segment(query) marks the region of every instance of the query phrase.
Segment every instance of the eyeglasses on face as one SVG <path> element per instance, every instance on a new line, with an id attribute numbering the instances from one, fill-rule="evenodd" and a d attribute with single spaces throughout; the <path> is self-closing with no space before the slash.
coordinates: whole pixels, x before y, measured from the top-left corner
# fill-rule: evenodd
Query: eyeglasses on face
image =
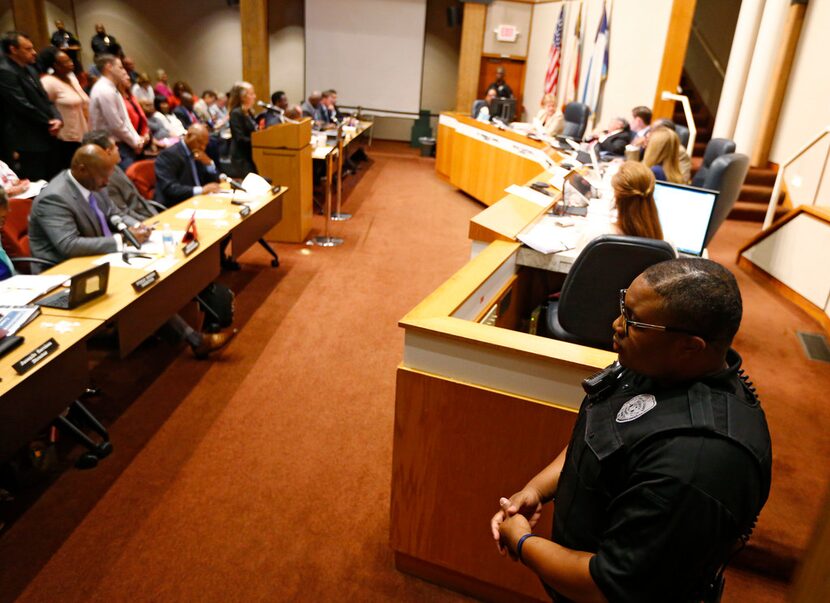
<path id="1" fill-rule="evenodd" d="M 669 326 L 652 324 L 631 320 L 628 316 L 625 300 L 627 289 L 621 289 L 619 298 L 620 308 L 620 314 L 622 318 L 623 327 L 626 338 L 629 333 L 629 327 L 633 327 L 650 330 L 665 332 L 678 332 L 698 336 L 697 333 L 687 329 Z"/>

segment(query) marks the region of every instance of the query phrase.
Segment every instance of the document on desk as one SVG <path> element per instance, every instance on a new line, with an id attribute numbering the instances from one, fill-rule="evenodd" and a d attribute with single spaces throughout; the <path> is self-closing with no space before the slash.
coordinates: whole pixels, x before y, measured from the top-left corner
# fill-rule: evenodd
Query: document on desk
<path id="1" fill-rule="evenodd" d="M 580 230 L 572 226 L 562 225 L 571 223 L 568 218 L 563 218 L 551 216 L 546 216 L 516 237 L 523 243 L 538 252 L 548 254 L 564 251 L 576 247 L 580 234 Z"/>
<path id="2" fill-rule="evenodd" d="M 14 335 L 22 328 L 37 317 L 41 311 L 39 306 L 0 306 L 0 330 L 5 331 L 5 336 L 10 336 Z"/>
<path id="3" fill-rule="evenodd" d="M 195 214 L 195 218 L 198 220 L 218 220 L 225 219 L 226 215 L 226 210 L 222 209 L 185 209 L 175 214 L 174 218 L 182 220 L 188 220 Z"/>
<path id="4" fill-rule="evenodd" d="M 528 187 L 516 185 L 514 184 L 505 189 L 505 193 L 516 195 L 541 207 L 547 207 L 553 204 L 555 200 L 554 198 L 534 190 Z"/>
<path id="5" fill-rule="evenodd" d="M 47 275 L 16 275 L 0 282 L 0 299 L 5 306 L 24 306 L 41 296 L 60 286 L 69 279 L 70 275 L 61 274 Z"/>

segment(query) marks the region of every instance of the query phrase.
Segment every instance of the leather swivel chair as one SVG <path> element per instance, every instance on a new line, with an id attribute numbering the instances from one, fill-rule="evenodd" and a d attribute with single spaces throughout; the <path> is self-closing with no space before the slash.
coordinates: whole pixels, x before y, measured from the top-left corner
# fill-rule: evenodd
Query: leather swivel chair
<path id="1" fill-rule="evenodd" d="M 689 142 L 690 134 L 690 130 L 685 126 L 679 125 L 675 125 L 675 131 L 678 136 L 680 140 L 681 145 L 685 148 Z"/>
<path id="2" fill-rule="evenodd" d="M 717 231 L 732 210 L 739 196 L 745 178 L 749 168 L 749 157 L 739 153 L 729 153 L 715 159 L 707 171 L 705 179 L 701 186 L 708 189 L 717 190 L 719 194 L 714 208 L 712 218 L 704 240 L 704 247 L 707 247 Z"/>
<path id="3" fill-rule="evenodd" d="M 150 159 L 148 160 L 139 160 L 130 165 L 125 172 L 141 195 L 146 199 L 150 200 L 154 199 L 154 191 L 156 183 L 156 179 L 154 165 L 154 160 Z"/>
<path id="4" fill-rule="evenodd" d="M 3 247 L 7 253 L 11 258 L 31 255 L 30 254 L 28 238 L 28 219 L 32 204 L 33 199 L 19 199 L 13 198 L 9 200 L 6 222 L 2 230 L 2 241 Z"/>
<path id="5" fill-rule="evenodd" d="M 646 238 L 621 235 L 603 235 L 591 241 L 578 256 L 566 278 L 559 299 L 549 302 L 546 318 L 546 336 L 564 341 L 607 350 L 612 350 L 612 323 L 619 315 L 619 290 L 630 286 L 631 282 L 646 268 L 659 262 L 675 258 L 675 251 L 668 242 Z"/>
<path id="6" fill-rule="evenodd" d="M 713 138 L 707 143 L 703 159 L 702 165 L 692 179 L 692 185 L 698 187 L 704 187 L 704 182 L 706 179 L 706 175 L 712 163 L 719 157 L 726 154 L 735 152 L 736 146 L 733 140 L 721 138 Z"/>
<path id="7" fill-rule="evenodd" d="M 564 127 L 561 135 L 579 141 L 583 138 L 591 112 L 590 108 L 585 104 L 577 102 L 572 102 L 567 104 L 564 110 Z"/>

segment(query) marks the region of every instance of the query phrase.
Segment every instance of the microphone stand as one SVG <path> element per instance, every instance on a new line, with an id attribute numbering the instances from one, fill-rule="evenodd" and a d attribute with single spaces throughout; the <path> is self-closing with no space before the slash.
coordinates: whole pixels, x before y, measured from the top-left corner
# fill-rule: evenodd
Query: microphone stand
<path id="1" fill-rule="evenodd" d="M 331 205 L 331 185 L 333 176 L 332 171 L 332 161 L 331 157 L 335 152 L 339 152 L 338 147 L 332 147 L 326 158 L 326 173 L 327 183 L 326 187 L 325 210 L 326 219 L 323 236 L 316 236 L 309 240 L 309 244 L 325 247 L 334 247 L 344 244 L 344 239 L 330 236 L 329 231 L 332 218 Z"/>
<path id="2" fill-rule="evenodd" d="M 335 213 L 330 217 L 334 221 L 346 221 L 352 218 L 351 214 L 341 212 L 342 188 L 342 178 L 344 161 L 343 122 L 337 124 L 337 138 L 336 138 L 338 153 L 337 195 L 337 208 Z"/>

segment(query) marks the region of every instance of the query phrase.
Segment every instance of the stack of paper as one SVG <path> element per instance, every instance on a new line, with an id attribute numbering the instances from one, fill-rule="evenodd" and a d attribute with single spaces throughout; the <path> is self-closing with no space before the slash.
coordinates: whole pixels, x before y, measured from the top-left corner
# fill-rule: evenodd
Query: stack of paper
<path id="1" fill-rule="evenodd" d="M 544 218 L 517 236 L 521 242 L 535 250 L 546 254 L 564 251 L 576 247 L 580 236 L 580 230 L 573 226 L 566 226 L 571 222 L 565 219 L 546 216 Z"/>
<path id="2" fill-rule="evenodd" d="M 71 277 L 68 275 L 16 275 L 0 282 L 0 298 L 4 306 L 24 306 L 61 285 Z"/>
<path id="3" fill-rule="evenodd" d="M 0 306 L 0 330 L 5 331 L 5 336 L 11 336 L 37 317 L 40 313 L 40 308 L 37 306 L 22 306 L 18 307 L 6 306 Z"/>

